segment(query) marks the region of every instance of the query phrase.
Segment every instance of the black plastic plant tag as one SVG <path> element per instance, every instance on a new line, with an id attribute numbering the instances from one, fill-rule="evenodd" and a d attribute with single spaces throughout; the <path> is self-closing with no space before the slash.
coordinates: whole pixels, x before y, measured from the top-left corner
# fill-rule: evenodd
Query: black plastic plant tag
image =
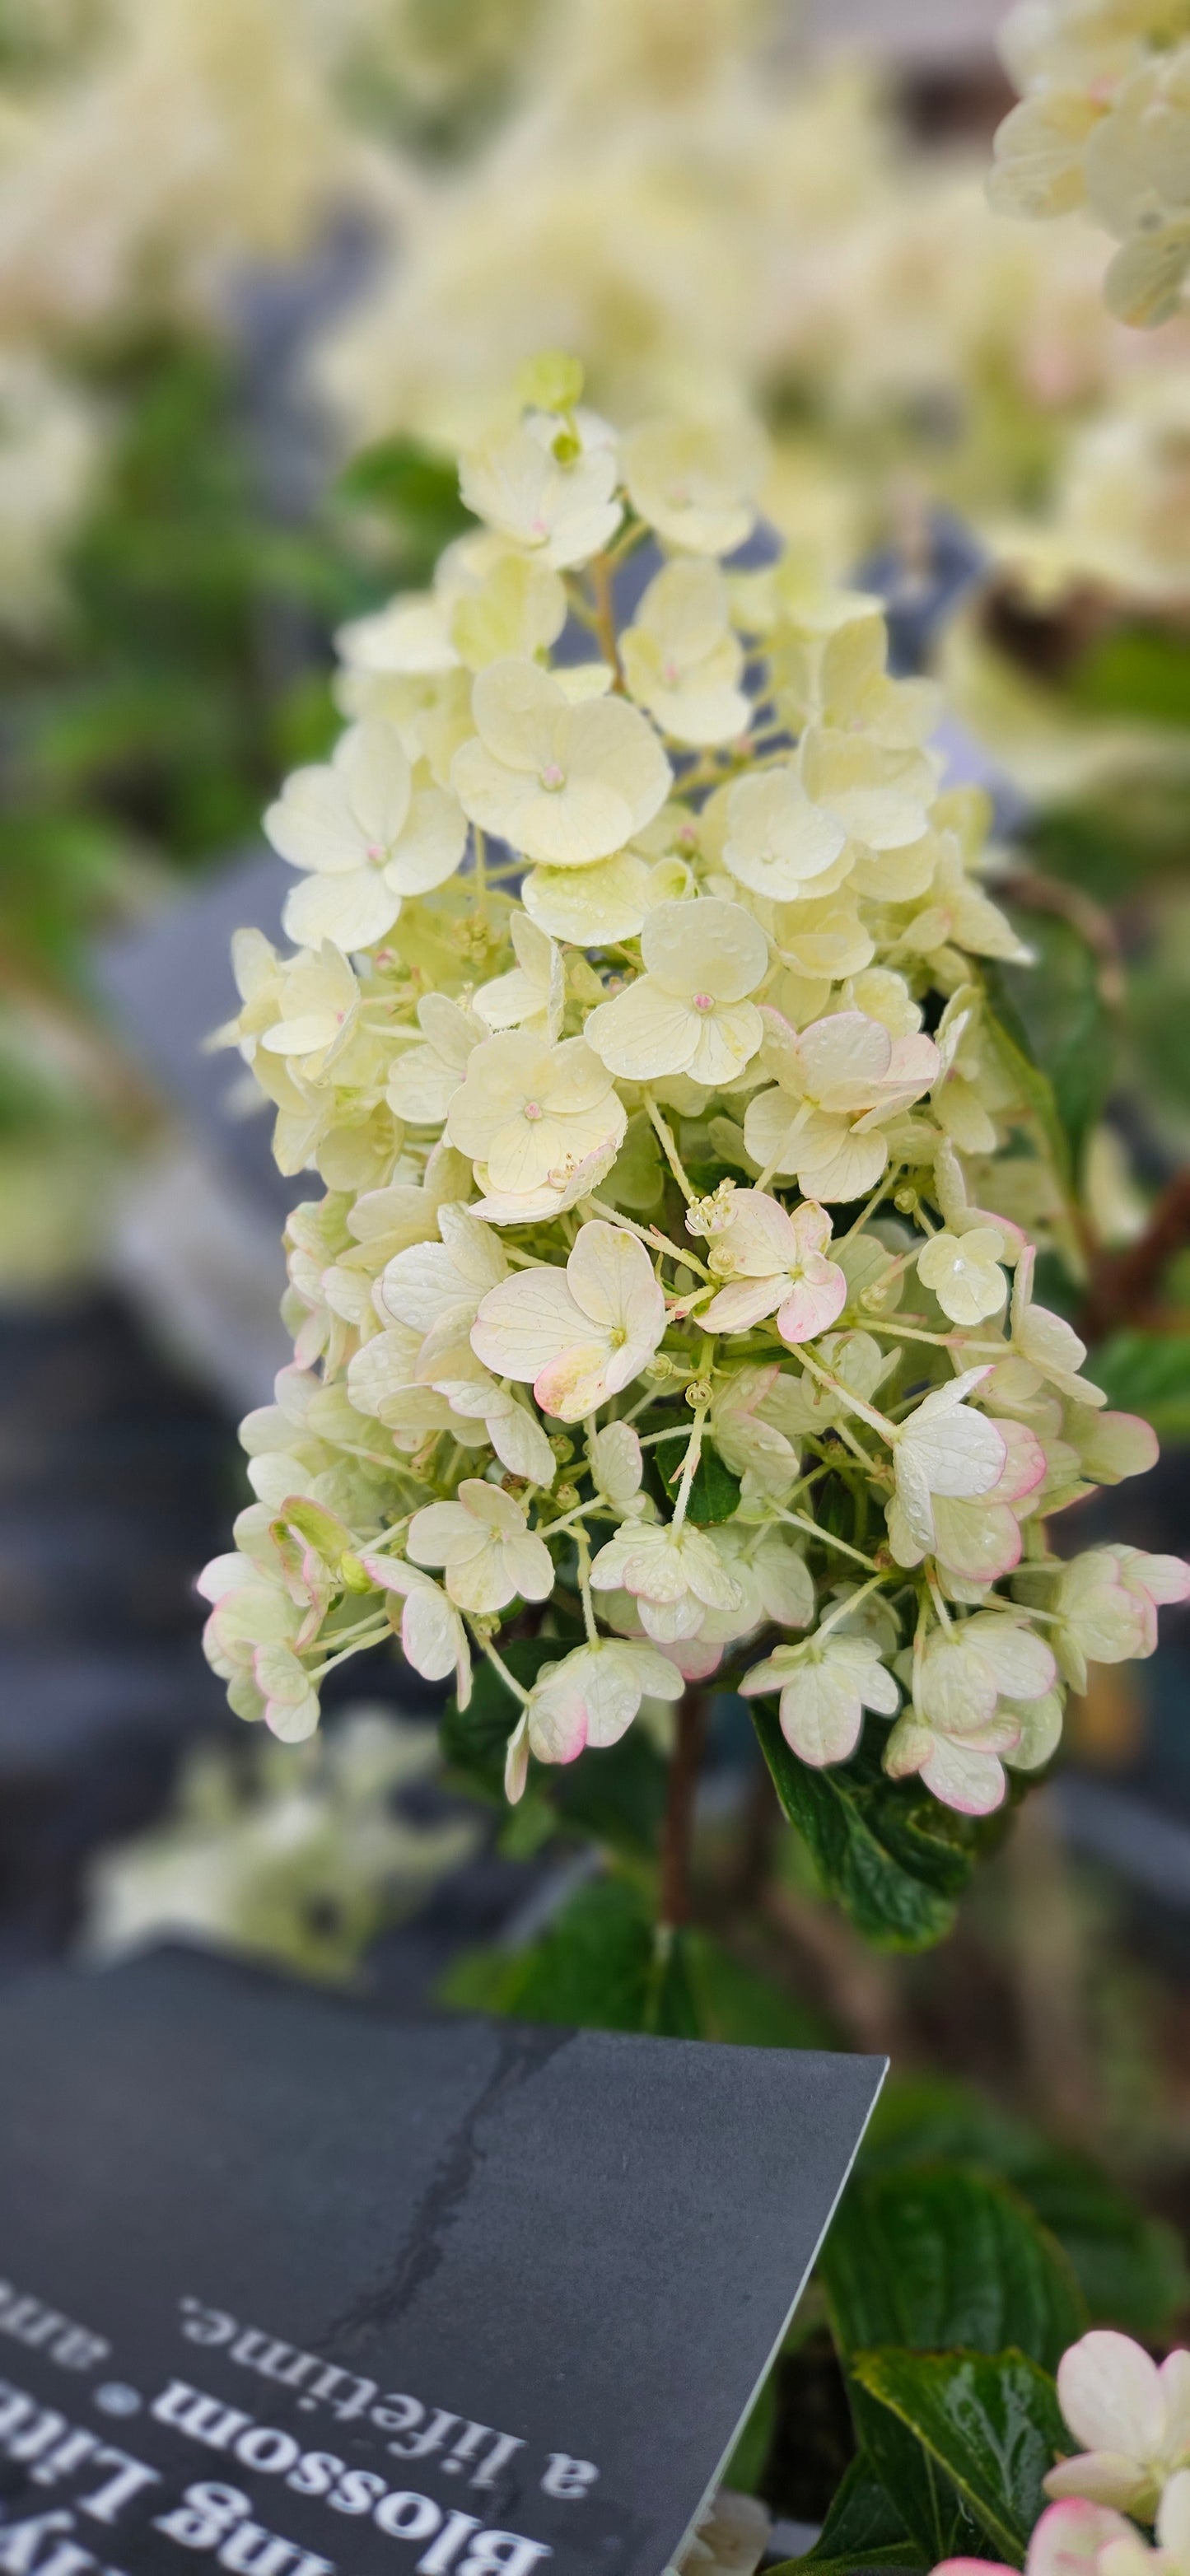
<path id="1" fill-rule="evenodd" d="M 96 1977 L 53 1971 L 0 1990 L 0 2576 L 202 2576 L 533 2576 L 657 2576 L 676 2554 L 721 2469 L 793 2309 L 880 2087 L 883 2061 L 446 2018 L 404 2022 L 200 1955 L 171 1950 Z"/>

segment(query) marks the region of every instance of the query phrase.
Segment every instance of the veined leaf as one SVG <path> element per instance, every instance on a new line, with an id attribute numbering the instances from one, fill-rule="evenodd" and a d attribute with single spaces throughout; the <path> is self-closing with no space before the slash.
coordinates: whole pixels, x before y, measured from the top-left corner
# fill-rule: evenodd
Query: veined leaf
<path id="1" fill-rule="evenodd" d="M 935 2470 L 1004 2561 L 1022 2565 L 1031 2531 L 1044 2503 L 1043 2478 L 1067 2438 L 1052 2379 L 1025 2355 L 1010 2351 L 993 2356 L 971 2352 L 925 2354 L 886 2349 L 856 2355 L 852 2365 L 855 2377 L 877 2406 L 915 2437 Z"/>
<path id="2" fill-rule="evenodd" d="M 783 1811 L 808 1844 L 824 1890 L 836 1898 L 858 1929 L 879 1948 L 910 1951 L 928 1948 L 943 1939 L 953 1924 L 956 1901 L 969 1879 L 977 1853 L 991 1840 L 986 1826 L 975 1825 L 940 1806 L 915 1781 L 893 1782 L 881 1771 L 878 1753 L 866 1746 L 848 1763 L 817 1771 L 799 1761 L 785 1741 L 775 1712 L 763 1700 L 751 1703 L 754 1723 Z"/>
<path id="3" fill-rule="evenodd" d="M 879 2345 L 902 2345 L 919 2351 L 958 2346 L 994 2353 L 1013 2347 L 1050 2369 L 1088 2325 L 1087 2309 L 1070 2264 L 1061 2247 L 1006 2183 L 940 2162 L 877 2175 L 858 2175 L 850 2185 L 824 2247 L 821 2264 L 836 2335 L 845 2354 Z"/>

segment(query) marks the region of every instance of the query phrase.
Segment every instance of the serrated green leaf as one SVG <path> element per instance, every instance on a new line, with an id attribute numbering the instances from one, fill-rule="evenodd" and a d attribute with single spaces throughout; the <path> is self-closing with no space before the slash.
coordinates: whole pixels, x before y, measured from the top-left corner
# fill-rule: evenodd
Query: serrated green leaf
<path id="1" fill-rule="evenodd" d="M 792 2576 L 792 2570 L 814 2570 L 814 2576 L 851 2576 L 851 2571 L 920 2568 L 922 2553 L 867 2459 L 862 2453 L 850 2465 L 836 2490 L 816 2544 L 808 2553 L 769 2571 L 769 2576 Z"/>
<path id="2" fill-rule="evenodd" d="M 799 1761 L 785 1742 L 776 1714 L 760 1699 L 751 1703 L 754 1725 L 784 1813 L 808 1844 L 824 1890 L 835 1898 L 865 1937 L 883 1949 L 914 1951 L 936 1945 L 952 1927 L 956 1901 L 969 1879 L 978 1852 L 988 1846 L 987 1833 L 939 1805 L 916 1781 L 893 1782 L 881 1771 L 878 1752 L 865 1746 L 851 1762 L 817 1771 Z"/>
<path id="3" fill-rule="evenodd" d="M 1158 2338 L 1168 2331 L 1190 2292 L 1190 2285 L 1179 2241 L 1173 2229 L 1148 2217 L 1116 2182 L 1078 2150 L 1052 2145 L 965 2086 L 944 2078 L 892 2078 L 883 2091 L 860 2154 L 863 2171 L 878 2174 L 939 2159 L 1006 2180 L 1063 2248 L 1084 2296 L 1091 2323 Z"/>
<path id="4" fill-rule="evenodd" d="M 1190 1335 L 1182 1333 L 1159 1334 L 1138 1329 L 1120 1331 L 1094 1353 L 1094 1380 L 1104 1388 L 1111 1405 L 1143 1415 L 1162 1439 L 1184 1439 L 1190 1436 Z"/>
<path id="5" fill-rule="evenodd" d="M 1021 2566 L 1031 2532 L 1045 2501 L 1042 2479 L 1067 2438 L 1052 2378 L 1024 2355 L 1011 2351 L 992 2356 L 975 2352 L 922 2354 L 886 2348 L 853 2357 L 854 2377 L 877 2406 L 913 2435 L 946 2485 L 1006 2562 Z"/>
<path id="6" fill-rule="evenodd" d="M 892 2344 L 922 2351 L 957 2346 L 993 2353 L 1013 2347 L 1050 2369 L 1089 2324 L 1086 2307 L 1067 2256 L 1009 2185 L 952 2163 L 853 2178 L 824 2247 L 821 2264 L 836 2335 L 843 2352 Z"/>

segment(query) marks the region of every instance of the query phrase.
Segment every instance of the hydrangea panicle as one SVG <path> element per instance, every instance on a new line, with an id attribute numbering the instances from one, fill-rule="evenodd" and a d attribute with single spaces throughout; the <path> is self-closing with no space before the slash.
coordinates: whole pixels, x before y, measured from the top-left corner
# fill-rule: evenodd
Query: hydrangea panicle
<path id="1" fill-rule="evenodd" d="M 570 1763 L 711 1674 L 773 1704 L 791 1756 L 816 1767 L 864 1753 L 962 1813 L 984 1814 L 1056 1749 L 1066 1688 L 1084 1686 L 1088 1662 L 1152 1653 L 1158 1606 L 1190 1593 L 1186 1567 L 1121 1546 L 1058 1559 L 1043 1516 L 1153 1463 L 1146 1427 L 1105 1410 L 1073 1328 L 1034 1300 L 1034 1243 L 1005 1204 L 1059 1205 L 1047 1136 L 999 1041 L 982 959 L 1021 955 L 1013 931 L 982 889 L 987 801 L 942 788 L 931 691 L 892 676 L 879 604 L 808 580 L 796 556 L 743 576 L 727 560 L 755 525 L 764 442 L 735 416 L 660 418 L 618 435 L 579 403 L 580 370 L 551 359 L 521 419 L 462 459 L 462 493 L 481 526 L 447 551 L 428 592 L 384 606 L 341 638 L 348 723 L 329 763 L 297 772 L 268 810 L 268 834 L 300 875 L 285 913 L 291 952 L 245 932 L 235 947 L 241 1010 L 224 1031 L 275 1106 L 277 1160 L 318 1177 L 287 1233 L 295 1364 L 243 1430 L 255 1498 L 206 1576 L 208 1654 L 239 1713 L 292 1740 L 315 1727 L 323 1671 L 396 1632 L 413 1668 L 468 1700 L 474 1655 L 488 1658 L 520 1714 L 508 1750 L 508 1793 L 520 1796 L 530 1764 Z M 504 1622 L 554 1648 L 526 1689 L 500 1651 Z"/>

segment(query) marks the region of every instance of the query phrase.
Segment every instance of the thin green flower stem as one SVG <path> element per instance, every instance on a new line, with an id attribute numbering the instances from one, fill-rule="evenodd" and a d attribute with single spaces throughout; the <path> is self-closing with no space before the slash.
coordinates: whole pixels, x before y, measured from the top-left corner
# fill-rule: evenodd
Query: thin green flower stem
<path id="1" fill-rule="evenodd" d="M 664 1252 L 670 1257 L 696 1272 L 700 1272 L 708 1284 L 714 1284 L 706 1266 L 694 1252 L 676 1245 L 657 1228 L 647 1229 L 616 1208 L 592 1195 L 583 1202 L 584 1207 L 589 1207 L 597 1215 L 632 1233 L 647 1249 Z"/>
<path id="2" fill-rule="evenodd" d="M 674 1139 L 667 1123 L 648 1089 L 643 1089 L 642 1096 L 645 1107 L 660 1141 L 671 1170 L 688 1205 L 693 1204 L 697 1196 L 681 1162 Z"/>
<path id="3" fill-rule="evenodd" d="M 803 1367 L 821 1384 L 825 1386 L 873 1429 L 890 1445 L 896 1445 L 896 1427 L 883 1415 L 856 1395 L 834 1374 L 812 1359 L 807 1348 L 803 1346 L 801 1353 Z"/>
<path id="4" fill-rule="evenodd" d="M 687 1424 L 680 1423 L 667 1429 L 650 1434 L 641 1439 L 639 1444 L 642 1450 L 679 1437 L 689 1437 Z"/>
<path id="5" fill-rule="evenodd" d="M 860 1214 L 844 1236 L 832 1245 L 832 1250 L 837 1251 L 857 1237 L 863 1230 L 879 1204 L 894 1189 L 897 1178 L 904 1166 L 902 1161 L 888 1166 Z"/>
<path id="6" fill-rule="evenodd" d="M 700 1406 L 696 1413 L 681 1471 L 672 1523 L 673 1528 L 679 1529 L 684 1525 L 693 1481 L 699 1461 L 709 1406 Z"/>
<path id="7" fill-rule="evenodd" d="M 857 1438 L 846 1425 L 841 1423 L 834 1426 L 838 1436 L 843 1440 L 851 1452 L 863 1465 L 870 1474 L 876 1464 L 859 1442 Z"/>
<path id="8" fill-rule="evenodd" d="M 1010 1344 L 1003 1342 L 994 1344 L 971 1341 L 961 1329 L 950 1335 L 939 1334 L 922 1328 L 914 1328 L 894 1317 L 885 1321 L 865 1316 L 861 1330 L 890 1334 L 899 1339 L 907 1339 L 951 1350 L 957 1349 L 976 1356 L 1000 1360 L 1010 1356 Z"/>
<path id="9" fill-rule="evenodd" d="M 935 1575 L 927 1574 L 927 1582 L 930 1596 L 941 1627 L 949 1635 L 953 1624 Z"/>
<path id="10" fill-rule="evenodd" d="M 622 692 L 625 685 L 616 628 L 610 564 L 606 552 L 593 557 L 588 567 L 595 611 L 595 629 L 603 655 L 613 671 L 613 688 Z"/>
<path id="11" fill-rule="evenodd" d="M 860 1603 L 886 1582 L 887 1576 L 879 1570 L 858 1590 L 836 1605 L 813 1633 L 816 1641 L 829 1634 L 843 1619 L 852 1615 Z"/>
<path id="12" fill-rule="evenodd" d="M 472 1626 L 472 1633 L 480 1650 L 491 1664 L 507 1688 L 523 1707 L 528 1706 L 530 1694 L 516 1679 L 508 1668 L 492 1643 L 486 1639 Z"/>
<path id="13" fill-rule="evenodd" d="M 614 541 L 606 550 L 606 560 L 610 568 L 615 569 L 645 540 L 648 530 L 643 522 L 630 518 Z"/>
<path id="14" fill-rule="evenodd" d="M 823 1528 L 808 1516 L 792 1512 L 781 1506 L 775 1506 L 780 1518 L 825 1545 L 835 1549 L 879 1576 L 883 1571 L 875 1565 L 873 1559 Z"/>
<path id="15" fill-rule="evenodd" d="M 585 1500 L 576 1505 L 563 1516 L 552 1522 L 535 1524 L 532 1534 L 543 1538 L 556 1536 L 564 1532 L 585 1515 L 592 1513 L 597 1508 L 592 1500 Z"/>
<path id="16" fill-rule="evenodd" d="M 380 1620 L 374 1619 L 360 1627 L 359 1631 L 348 1632 L 352 1641 L 316 1668 L 307 1672 L 307 1678 L 312 1685 L 319 1685 L 328 1673 L 373 1643 L 380 1643 L 391 1631 L 387 1614 Z"/>
<path id="17" fill-rule="evenodd" d="M 578 1577 L 587 1641 L 594 1646 L 598 1641 L 598 1630 L 593 1606 L 591 1584 L 591 1559 L 589 1542 L 585 1528 L 580 1527 L 577 1536 Z"/>
<path id="18" fill-rule="evenodd" d="M 380 1552 L 391 1546 L 394 1541 L 408 1526 L 415 1513 L 416 1507 L 401 1519 L 391 1524 L 377 1540 L 368 1542 L 368 1553 Z"/>

